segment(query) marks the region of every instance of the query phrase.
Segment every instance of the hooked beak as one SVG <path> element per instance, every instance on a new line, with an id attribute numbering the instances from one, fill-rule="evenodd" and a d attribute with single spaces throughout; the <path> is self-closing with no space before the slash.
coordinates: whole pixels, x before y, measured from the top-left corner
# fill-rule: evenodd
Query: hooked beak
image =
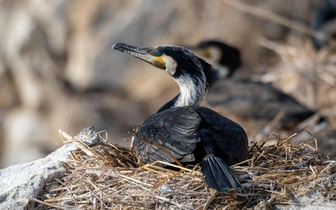
<path id="1" fill-rule="evenodd" d="M 150 48 L 140 48 L 122 43 L 117 43 L 113 45 L 112 48 L 121 52 L 127 53 L 152 65 L 159 68 L 165 68 L 165 65 L 163 60 L 148 53 L 148 50 L 149 52 Z"/>

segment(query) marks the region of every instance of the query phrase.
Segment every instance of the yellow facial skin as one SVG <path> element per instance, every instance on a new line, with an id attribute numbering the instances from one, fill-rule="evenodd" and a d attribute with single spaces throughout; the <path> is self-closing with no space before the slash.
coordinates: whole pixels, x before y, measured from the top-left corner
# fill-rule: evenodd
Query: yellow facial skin
<path id="1" fill-rule="evenodd" d="M 204 49 L 203 54 L 206 58 L 210 58 L 211 56 L 211 50 L 209 48 L 205 48 L 207 49 Z"/>
<path id="2" fill-rule="evenodd" d="M 157 56 L 159 57 L 155 57 L 152 62 L 152 65 L 156 67 L 164 70 L 166 69 L 166 65 L 165 61 L 160 57 L 162 56 Z"/>

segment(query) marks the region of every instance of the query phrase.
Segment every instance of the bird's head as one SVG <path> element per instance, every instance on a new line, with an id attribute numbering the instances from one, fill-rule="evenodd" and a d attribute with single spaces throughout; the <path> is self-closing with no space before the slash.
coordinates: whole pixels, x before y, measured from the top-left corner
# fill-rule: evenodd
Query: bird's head
<path id="1" fill-rule="evenodd" d="M 210 62 L 215 63 L 219 63 L 223 53 L 222 54 L 221 44 L 223 43 L 216 41 L 210 41 L 206 40 L 208 41 L 203 41 L 197 44 L 197 45 L 187 47 L 197 54 L 204 58 L 209 59 Z"/>
<path id="2" fill-rule="evenodd" d="M 195 83 L 203 81 L 207 88 L 211 86 L 215 79 L 215 74 L 211 65 L 206 62 L 202 59 L 198 57 L 189 50 L 182 47 L 176 46 L 159 46 L 144 48 L 140 48 L 132 46 L 122 43 L 115 43 L 112 48 L 121 52 L 127 53 L 148 63 L 158 68 L 163 70 L 173 77 L 178 83 L 182 80 L 191 79 Z"/>
<path id="3" fill-rule="evenodd" d="M 194 46 L 189 46 L 188 48 L 190 49 L 194 52 L 202 57 L 203 57 L 213 65 L 214 65 L 217 70 L 223 71 L 223 70 L 227 71 L 226 73 L 220 72 L 220 73 L 219 77 L 224 77 L 228 76 L 228 77 L 232 76 L 232 75 L 236 69 L 240 67 L 242 63 L 241 61 L 240 52 L 237 48 L 230 46 L 220 41 L 214 40 L 206 40 L 201 42 Z M 227 68 L 227 70 L 224 69 Z"/>

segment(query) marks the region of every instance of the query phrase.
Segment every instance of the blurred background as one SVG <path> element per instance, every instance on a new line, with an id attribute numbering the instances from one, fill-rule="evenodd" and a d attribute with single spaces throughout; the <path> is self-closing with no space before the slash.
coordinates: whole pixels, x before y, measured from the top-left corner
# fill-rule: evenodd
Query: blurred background
<path id="1" fill-rule="evenodd" d="M 319 48 L 313 46 L 311 36 L 314 31 L 310 31 L 314 14 L 326 2 L 319 0 L 289 0 L 285 2 L 278 0 L 209 0 L 170 0 L 94 0 L 0 0 L 0 167 L 31 161 L 44 156 L 63 145 L 57 129 L 61 129 L 74 136 L 83 128 L 92 125 L 98 130 L 107 130 L 110 142 L 128 146 L 129 142 L 123 140 L 134 126 L 138 125 L 170 99 L 178 93 L 178 87 L 169 76 L 153 67 L 130 56 L 111 50 L 112 45 L 117 42 L 124 42 L 131 45 L 142 47 L 158 45 L 194 45 L 203 40 L 213 39 L 220 40 L 239 49 L 243 65 L 235 73 L 234 77 L 257 80 L 269 84 L 292 97 L 324 119 L 300 125 L 301 130 L 289 129 L 278 129 L 275 121 L 244 120 L 227 111 L 225 107 L 211 107 L 240 123 L 245 128 L 251 142 L 267 138 L 273 138 L 271 134 L 279 134 L 282 139 L 298 131 L 294 142 L 306 141 L 317 138 L 320 151 L 332 158 L 336 157 L 335 147 L 336 103 L 336 58 L 333 53 L 333 44 L 322 44 Z M 214 92 L 219 95 L 227 90 L 218 88 Z M 279 20 L 279 16 L 288 21 Z M 212 106 L 205 102 L 205 106 Z"/>

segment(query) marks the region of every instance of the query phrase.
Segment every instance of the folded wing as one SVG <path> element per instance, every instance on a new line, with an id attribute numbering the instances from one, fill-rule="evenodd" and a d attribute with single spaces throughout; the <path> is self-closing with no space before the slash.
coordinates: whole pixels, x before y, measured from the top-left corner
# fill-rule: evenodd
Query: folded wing
<path id="1" fill-rule="evenodd" d="M 155 114 L 148 118 L 141 126 L 138 133 L 136 134 L 134 144 L 136 152 L 144 162 L 149 163 L 159 160 L 167 162 L 175 162 L 166 152 L 155 145 L 159 145 L 164 147 L 178 160 L 182 162 L 189 162 L 194 161 L 194 155 L 191 153 L 196 149 L 196 144 L 200 141 L 197 132 L 201 122 L 201 118 L 194 108 L 190 107 L 180 107 L 176 108 L 172 108 Z"/>

